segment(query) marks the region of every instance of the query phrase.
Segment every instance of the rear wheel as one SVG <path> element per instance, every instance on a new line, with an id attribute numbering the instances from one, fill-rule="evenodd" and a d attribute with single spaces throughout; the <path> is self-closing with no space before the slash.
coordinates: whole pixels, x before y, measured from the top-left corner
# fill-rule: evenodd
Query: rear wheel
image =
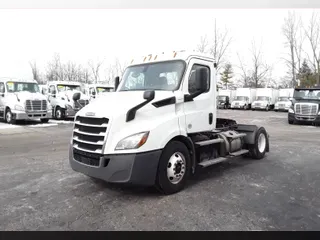
<path id="1" fill-rule="evenodd" d="M 258 160 L 263 158 L 264 157 L 267 150 L 268 140 L 268 138 L 266 130 L 264 128 L 260 128 L 257 132 L 255 138 L 255 143 L 249 147 L 249 154 L 251 158 L 256 159 Z"/>
<path id="2" fill-rule="evenodd" d="M 182 143 L 178 141 L 173 141 L 168 143 L 163 152 L 160 158 L 158 169 L 156 182 L 156 186 L 159 190 L 165 194 L 172 194 L 181 191 L 185 187 L 188 177 L 190 173 L 190 169 L 191 164 L 189 151 L 186 146 Z"/>

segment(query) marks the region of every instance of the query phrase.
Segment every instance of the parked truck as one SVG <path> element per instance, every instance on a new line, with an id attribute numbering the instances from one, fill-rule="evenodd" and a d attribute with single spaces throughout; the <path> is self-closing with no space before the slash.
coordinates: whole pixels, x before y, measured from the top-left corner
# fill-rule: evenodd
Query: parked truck
<path id="1" fill-rule="evenodd" d="M 82 93 L 80 83 L 76 82 L 62 81 L 53 81 L 48 83 L 48 87 L 47 96 L 48 100 L 52 106 L 52 114 L 54 118 L 60 120 L 72 117 L 76 116 L 75 115 L 80 109 L 89 104 L 89 96 Z"/>
<path id="2" fill-rule="evenodd" d="M 288 111 L 288 124 L 297 124 L 305 122 L 313 123 L 311 124 L 316 125 L 320 125 L 320 85 L 319 87 L 307 88 L 295 88 L 294 91 L 292 102 Z"/>
<path id="3" fill-rule="evenodd" d="M 231 107 L 231 103 L 234 96 L 235 96 L 235 92 L 234 90 L 226 89 L 219 89 L 218 94 L 218 108 L 230 109 L 229 108 Z"/>
<path id="4" fill-rule="evenodd" d="M 274 109 L 275 102 L 277 101 L 279 95 L 279 91 L 278 89 L 268 88 L 257 88 L 256 93 L 256 97 L 251 106 L 252 110 L 257 110 L 257 109 L 269 111 L 269 110 Z"/>
<path id="5" fill-rule="evenodd" d="M 269 150 L 269 137 L 264 127 L 253 125 L 237 124 L 235 120 L 217 117 L 216 104 L 216 64 L 212 58 L 201 53 L 189 52 L 175 52 L 147 56 L 141 59 L 134 59 L 132 64 L 127 67 L 119 84 L 119 78 L 116 78 L 116 91 L 102 96 L 83 108 L 76 114 L 72 137 L 70 138 L 69 161 L 72 169 L 94 178 L 101 179 L 107 182 L 133 185 L 154 186 L 164 194 L 171 194 L 182 190 L 185 186 L 187 179 L 198 170 L 227 160 L 234 157 L 245 155 L 255 159 L 262 159 Z"/>
<path id="6" fill-rule="evenodd" d="M 232 102 L 231 105 L 231 109 L 242 109 L 247 110 L 251 108 L 251 105 L 254 100 L 256 96 L 256 89 L 252 88 L 237 88 L 236 91 L 235 97 Z"/>
<path id="7" fill-rule="evenodd" d="M 293 96 L 294 90 L 293 88 L 288 88 L 284 89 L 280 89 L 279 92 L 279 97 L 276 103 L 275 104 L 274 110 L 277 111 L 288 111 L 291 105 L 292 105 L 292 101 L 291 101 Z"/>
<path id="8" fill-rule="evenodd" d="M 28 80 L 12 78 L 0 78 L 0 119 L 10 124 L 14 123 L 18 120 L 40 120 L 44 123 L 47 123 L 52 116 L 52 111 L 51 106 L 44 95 L 40 93 L 39 86 L 35 80 Z"/>
<path id="9" fill-rule="evenodd" d="M 95 98 L 104 94 L 107 93 L 114 91 L 114 86 L 110 86 L 109 84 L 101 83 L 96 83 L 94 84 L 90 84 L 86 85 L 85 91 L 86 95 L 90 96 L 91 99 L 95 99 Z"/>

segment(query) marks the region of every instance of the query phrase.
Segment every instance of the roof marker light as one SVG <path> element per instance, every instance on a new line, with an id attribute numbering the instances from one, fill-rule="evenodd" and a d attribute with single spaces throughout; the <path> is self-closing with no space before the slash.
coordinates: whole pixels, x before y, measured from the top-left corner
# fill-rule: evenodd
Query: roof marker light
<path id="1" fill-rule="evenodd" d="M 149 54 L 149 62 L 151 60 L 152 56 L 152 54 Z"/>
<path id="2" fill-rule="evenodd" d="M 157 58 L 157 54 L 154 59 L 155 61 Z"/>
<path id="3" fill-rule="evenodd" d="M 175 58 L 177 54 L 177 52 L 174 52 L 173 58 Z"/>

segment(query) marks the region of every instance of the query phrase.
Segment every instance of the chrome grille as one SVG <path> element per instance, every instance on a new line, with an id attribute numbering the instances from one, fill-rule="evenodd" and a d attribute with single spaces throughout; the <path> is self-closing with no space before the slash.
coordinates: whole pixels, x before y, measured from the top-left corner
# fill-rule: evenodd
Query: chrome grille
<path id="1" fill-rule="evenodd" d="M 26 105 L 25 107 L 26 111 L 46 111 L 47 109 L 47 101 L 45 100 L 26 100 Z"/>
<path id="2" fill-rule="evenodd" d="M 239 106 L 239 102 L 235 102 L 235 106 Z"/>
<path id="3" fill-rule="evenodd" d="M 295 106 L 295 113 L 301 115 L 317 115 L 318 111 L 318 104 L 308 103 L 296 103 Z"/>
<path id="4" fill-rule="evenodd" d="M 261 106 L 261 103 L 255 103 L 255 106 Z"/>
<path id="5" fill-rule="evenodd" d="M 76 116 L 73 134 L 73 147 L 79 150 L 88 152 L 93 153 L 102 153 L 103 146 L 105 141 L 105 138 L 108 127 L 109 119 L 107 118 L 98 118 L 90 117 Z"/>
<path id="6" fill-rule="evenodd" d="M 279 104 L 278 107 L 281 108 L 285 108 L 285 104 Z"/>

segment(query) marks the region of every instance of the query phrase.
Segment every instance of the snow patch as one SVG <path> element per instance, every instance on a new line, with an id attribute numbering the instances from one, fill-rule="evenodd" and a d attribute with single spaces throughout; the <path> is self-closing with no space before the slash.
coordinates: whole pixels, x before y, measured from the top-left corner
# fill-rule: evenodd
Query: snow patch
<path id="1" fill-rule="evenodd" d="M 20 128 L 21 126 L 9 124 L 3 123 L 4 124 L 0 123 L 0 129 L 7 129 Z"/>
<path id="2" fill-rule="evenodd" d="M 48 123 L 47 124 L 43 124 L 29 125 L 28 127 L 34 128 L 38 128 L 41 127 L 39 128 L 45 127 L 49 127 L 56 126 L 59 124 L 53 123 Z"/>

